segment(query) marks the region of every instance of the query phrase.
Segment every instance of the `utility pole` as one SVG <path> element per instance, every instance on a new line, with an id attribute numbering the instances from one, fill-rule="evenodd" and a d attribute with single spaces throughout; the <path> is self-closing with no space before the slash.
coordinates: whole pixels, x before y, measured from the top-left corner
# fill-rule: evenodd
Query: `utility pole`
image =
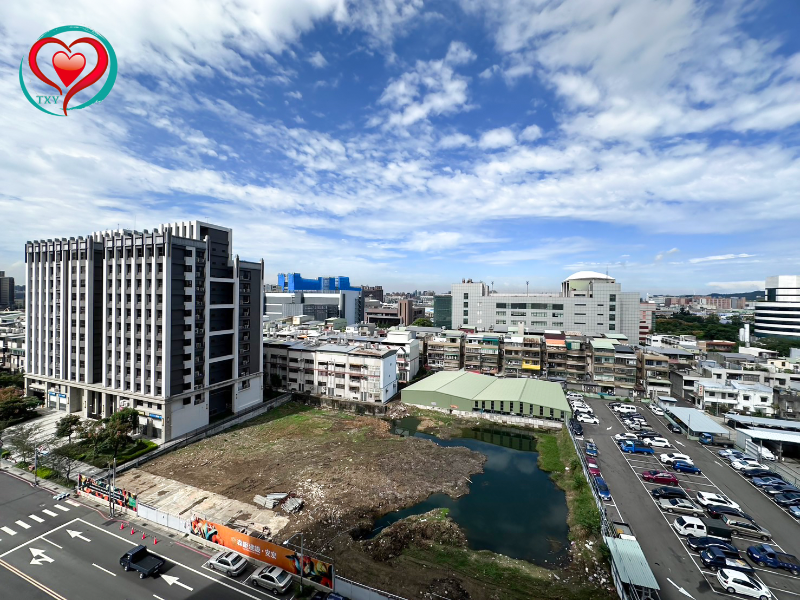
<path id="1" fill-rule="evenodd" d="M 38 447 L 34 447 L 34 486 L 38 486 L 38 479 L 37 475 L 38 467 Z"/>

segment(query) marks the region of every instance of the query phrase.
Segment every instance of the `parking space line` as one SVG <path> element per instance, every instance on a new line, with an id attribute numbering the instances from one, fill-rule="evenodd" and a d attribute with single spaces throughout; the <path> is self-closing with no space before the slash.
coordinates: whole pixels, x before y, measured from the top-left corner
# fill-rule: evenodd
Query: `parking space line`
<path id="1" fill-rule="evenodd" d="M 59 504 L 55 504 L 54 507 L 64 512 L 68 512 L 70 509 L 64 506 Z"/>
<path id="2" fill-rule="evenodd" d="M 58 515 L 58 513 L 56 513 L 46 509 L 45 508 L 42 512 L 47 515 L 53 517 L 59 516 Z"/>
<path id="3" fill-rule="evenodd" d="M 25 521 L 18 520 L 14 523 L 24 529 L 30 529 L 31 526 L 24 522 Z"/>
<path id="4" fill-rule="evenodd" d="M 38 523 L 40 523 L 44 522 L 44 519 L 42 519 L 39 517 L 35 515 L 31 514 L 28 518 Z"/>
<path id="5" fill-rule="evenodd" d="M 13 530 L 5 526 L 1 527 L 0 528 L 0 529 L 9 535 L 12 536 L 16 535 L 16 531 Z"/>

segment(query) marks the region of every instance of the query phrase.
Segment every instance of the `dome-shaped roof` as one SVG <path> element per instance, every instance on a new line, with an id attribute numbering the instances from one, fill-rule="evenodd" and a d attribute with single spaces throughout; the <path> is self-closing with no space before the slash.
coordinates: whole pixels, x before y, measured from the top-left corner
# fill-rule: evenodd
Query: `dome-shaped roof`
<path id="1" fill-rule="evenodd" d="M 581 271 L 573 274 L 564 280 L 566 281 L 573 280 L 600 279 L 607 280 L 614 280 L 614 278 L 608 275 L 597 272 L 589 271 Z"/>

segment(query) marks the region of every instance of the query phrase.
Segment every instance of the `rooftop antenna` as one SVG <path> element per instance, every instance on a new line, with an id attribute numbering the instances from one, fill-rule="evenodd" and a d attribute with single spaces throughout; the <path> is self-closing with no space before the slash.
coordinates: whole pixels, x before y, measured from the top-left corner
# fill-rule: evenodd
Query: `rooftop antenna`
<path id="1" fill-rule="evenodd" d="M 526 281 L 526 296 L 528 296 L 529 281 Z"/>

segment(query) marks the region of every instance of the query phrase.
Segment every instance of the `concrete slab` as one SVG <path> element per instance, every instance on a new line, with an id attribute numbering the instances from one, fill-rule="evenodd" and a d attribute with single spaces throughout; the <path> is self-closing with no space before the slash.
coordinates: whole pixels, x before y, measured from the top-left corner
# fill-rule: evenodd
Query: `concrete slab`
<path id="1" fill-rule="evenodd" d="M 289 521 L 287 517 L 277 512 L 239 501 L 167 478 L 159 476 L 137 469 L 133 469 L 117 476 L 117 486 L 137 493 L 137 501 L 187 520 L 195 516 L 224 524 L 235 521 L 243 522 L 258 530 L 264 526 L 268 527 L 271 534 L 275 535 L 284 528 Z"/>

